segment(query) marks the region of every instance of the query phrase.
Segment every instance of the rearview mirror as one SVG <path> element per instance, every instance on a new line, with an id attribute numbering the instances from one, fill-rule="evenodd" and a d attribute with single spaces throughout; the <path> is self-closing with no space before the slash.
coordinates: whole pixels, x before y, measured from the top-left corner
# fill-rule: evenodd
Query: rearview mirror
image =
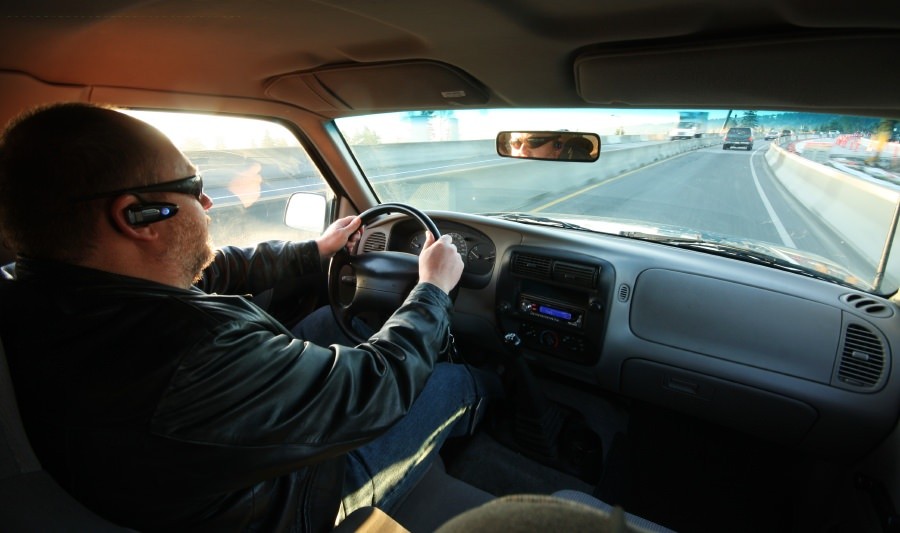
<path id="1" fill-rule="evenodd" d="M 560 131 L 504 131 L 497 135 L 496 144 L 497 154 L 503 157 L 512 157 L 526 159 L 565 161 L 594 162 L 598 159 L 600 151 L 600 139 L 599 135 L 592 133 Z"/>

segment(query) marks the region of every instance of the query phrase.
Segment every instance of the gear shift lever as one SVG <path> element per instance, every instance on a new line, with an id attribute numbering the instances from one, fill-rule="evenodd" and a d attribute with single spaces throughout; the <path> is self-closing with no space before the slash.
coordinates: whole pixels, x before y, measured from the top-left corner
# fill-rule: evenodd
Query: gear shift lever
<path id="1" fill-rule="evenodd" d="M 557 438 L 562 427 L 564 419 L 563 414 L 558 408 L 548 401 L 521 352 L 521 338 L 515 333 L 507 333 L 504 337 L 505 344 L 509 347 L 512 357 L 512 366 L 515 378 L 515 396 L 516 407 L 514 431 L 517 445 L 527 451 L 555 459 L 558 455 Z"/>

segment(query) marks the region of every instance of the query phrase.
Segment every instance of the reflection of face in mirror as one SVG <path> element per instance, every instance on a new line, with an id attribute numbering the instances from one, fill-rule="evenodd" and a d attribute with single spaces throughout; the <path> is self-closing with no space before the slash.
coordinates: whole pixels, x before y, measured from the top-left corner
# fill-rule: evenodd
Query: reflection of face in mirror
<path id="1" fill-rule="evenodd" d="M 228 184 L 228 188 L 232 193 L 238 197 L 244 207 L 248 207 L 254 204 L 260 198 L 263 179 L 260 173 L 262 168 L 259 162 L 251 162 L 248 166 L 237 172 Z"/>
<path id="2" fill-rule="evenodd" d="M 563 130 L 545 130 L 543 131 L 509 131 L 499 132 L 496 139 L 496 147 L 498 155 L 505 157 L 512 157 L 525 159 L 592 162 L 598 160 L 600 149 L 600 138 L 596 133 L 574 132 Z"/>
<path id="3" fill-rule="evenodd" d="M 557 159 L 563 146 L 559 135 L 539 135 L 531 133 L 518 132 L 514 132 L 510 135 L 509 146 L 509 152 L 511 156 L 516 157 L 548 159 Z"/>

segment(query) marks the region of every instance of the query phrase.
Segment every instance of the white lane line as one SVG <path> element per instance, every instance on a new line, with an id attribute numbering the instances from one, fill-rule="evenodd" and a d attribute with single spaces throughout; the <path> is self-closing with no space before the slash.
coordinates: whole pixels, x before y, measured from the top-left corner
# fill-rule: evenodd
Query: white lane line
<path id="1" fill-rule="evenodd" d="M 766 209 L 768 214 L 785 246 L 792 248 L 797 248 L 785 227 L 779 218 L 762 188 L 754 165 L 753 157 L 762 151 L 754 151 L 750 159 L 750 170 L 758 193 Z"/>
<path id="2" fill-rule="evenodd" d="M 555 205 L 583 194 L 589 191 L 602 186 L 607 185 L 620 180 L 628 176 L 671 161 L 677 158 L 685 156 L 694 152 L 684 152 L 668 158 L 628 171 L 622 173 L 595 184 L 590 185 L 579 190 L 549 202 L 529 211 L 533 213 L 539 212 L 549 208 Z"/>

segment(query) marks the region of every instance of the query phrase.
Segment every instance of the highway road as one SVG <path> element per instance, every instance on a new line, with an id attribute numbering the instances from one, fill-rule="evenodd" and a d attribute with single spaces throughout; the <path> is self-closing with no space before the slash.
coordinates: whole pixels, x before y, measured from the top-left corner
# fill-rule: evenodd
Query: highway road
<path id="1" fill-rule="evenodd" d="M 859 257 L 832 231 L 791 197 L 775 179 L 762 155 L 770 143 L 758 140 L 753 151 L 724 150 L 718 145 L 689 152 L 610 178 L 594 178 L 604 158 L 592 164 L 521 161 L 512 159 L 459 162 L 451 166 L 425 168 L 399 175 L 382 176 L 380 180 L 392 192 L 428 209 L 449 209 L 475 213 L 487 211 L 525 211 L 553 217 L 555 213 L 575 214 L 644 221 L 751 239 L 811 252 L 843 265 L 853 265 L 856 272 L 863 274 L 874 272 L 872 262 Z"/>

